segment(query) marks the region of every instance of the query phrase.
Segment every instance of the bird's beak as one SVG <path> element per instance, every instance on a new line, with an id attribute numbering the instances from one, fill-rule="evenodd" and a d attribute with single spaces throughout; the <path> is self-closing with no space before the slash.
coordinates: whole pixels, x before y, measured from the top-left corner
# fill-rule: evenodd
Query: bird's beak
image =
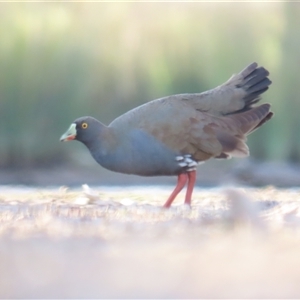
<path id="1" fill-rule="evenodd" d="M 74 123 L 72 123 L 68 130 L 61 136 L 60 141 L 70 141 L 75 139 L 76 137 L 77 132 L 76 129 L 76 124 Z"/>

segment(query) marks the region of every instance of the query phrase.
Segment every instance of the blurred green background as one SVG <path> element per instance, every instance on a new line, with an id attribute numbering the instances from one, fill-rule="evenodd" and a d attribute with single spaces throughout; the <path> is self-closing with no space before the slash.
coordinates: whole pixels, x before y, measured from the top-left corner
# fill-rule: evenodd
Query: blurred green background
<path id="1" fill-rule="evenodd" d="M 300 104 L 298 93 L 300 85 L 299 74 L 300 52 L 300 3 L 102 3 L 66 3 L 0 3 L 0 111 L 1 115 L 0 138 L 0 164 L 1 168 L 47 167 L 69 162 L 76 163 L 72 153 L 88 152 L 78 143 L 59 143 L 59 137 L 76 117 L 91 115 L 106 123 L 135 106 L 169 94 L 200 92 L 220 84 L 254 60 L 269 70 L 273 83 L 270 90 L 263 96 L 263 102 L 270 102 L 276 117 L 249 138 L 250 153 L 255 159 L 300 162 L 299 118 Z"/>

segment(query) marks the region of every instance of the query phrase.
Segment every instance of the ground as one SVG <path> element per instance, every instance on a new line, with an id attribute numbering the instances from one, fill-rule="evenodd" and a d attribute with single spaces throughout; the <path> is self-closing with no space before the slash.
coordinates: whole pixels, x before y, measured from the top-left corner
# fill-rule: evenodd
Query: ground
<path id="1" fill-rule="evenodd" d="M 300 298 L 300 258 L 299 254 L 300 248 L 300 189 L 254 188 L 240 188 L 226 187 L 195 190 L 192 208 L 182 206 L 184 195 L 180 195 L 171 209 L 162 209 L 162 205 L 171 191 L 170 186 L 152 187 L 135 186 L 123 187 L 100 187 L 91 189 L 88 185 L 77 189 L 57 188 L 48 189 L 2 186 L 0 197 L 0 263 L 1 269 L 0 298 L 190 298 Z"/>

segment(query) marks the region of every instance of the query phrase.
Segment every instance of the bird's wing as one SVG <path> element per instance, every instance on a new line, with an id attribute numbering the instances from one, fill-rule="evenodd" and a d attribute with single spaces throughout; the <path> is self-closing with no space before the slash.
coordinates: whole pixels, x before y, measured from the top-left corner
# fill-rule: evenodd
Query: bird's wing
<path id="1" fill-rule="evenodd" d="M 116 119 L 116 120 L 109 125 L 114 128 L 121 134 L 125 136 L 132 129 L 140 129 L 156 138 L 159 141 L 174 151 L 183 154 L 191 154 L 195 160 L 202 161 L 212 157 L 243 156 L 248 156 L 248 148 L 245 143 L 246 135 L 259 126 L 269 113 L 270 105 L 266 104 L 242 113 L 225 116 L 215 116 L 207 112 L 200 111 L 184 101 L 179 100 L 169 101 L 166 98 L 159 101 L 152 101 L 129 112 Z"/>

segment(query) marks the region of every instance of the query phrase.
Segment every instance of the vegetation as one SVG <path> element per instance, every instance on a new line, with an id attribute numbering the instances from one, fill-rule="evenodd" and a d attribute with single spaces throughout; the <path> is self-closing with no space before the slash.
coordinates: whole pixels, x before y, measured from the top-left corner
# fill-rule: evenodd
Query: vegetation
<path id="1" fill-rule="evenodd" d="M 300 103 L 298 99 L 298 70 L 300 37 L 298 33 L 300 18 L 300 7 L 298 3 L 64 3 L 0 3 L 0 109 L 1 113 L 0 148 L 0 167 L 51 165 L 67 160 L 68 147 L 63 147 L 59 142 L 59 137 L 74 119 L 83 115 L 91 115 L 107 123 L 125 111 L 150 100 L 174 93 L 197 92 L 216 86 L 249 63 L 256 61 L 270 70 L 273 84 L 270 90 L 264 95 L 263 100 L 272 104 L 276 117 L 251 137 L 249 142 L 252 155 L 259 159 L 287 160 L 300 161 L 300 140 L 298 136 L 299 121 L 298 114 Z"/>

